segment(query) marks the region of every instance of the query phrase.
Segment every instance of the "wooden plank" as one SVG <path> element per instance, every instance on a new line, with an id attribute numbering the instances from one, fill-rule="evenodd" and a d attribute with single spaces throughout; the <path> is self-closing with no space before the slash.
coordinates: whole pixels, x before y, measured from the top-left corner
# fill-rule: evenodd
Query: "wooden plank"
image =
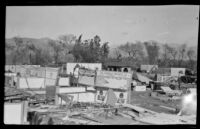
<path id="1" fill-rule="evenodd" d="M 94 118 L 89 117 L 84 115 L 82 115 L 82 117 L 88 120 L 100 123 L 102 123 L 102 122 Z"/>
<path id="2" fill-rule="evenodd" d="M 129 104 L 123 104 L 124 107 L 127 107 L 135 110 L 139 112 L 140 113 L 149 112 L 153 114 L 157 114 L 157 112 L 152 111 L 141 107 Z"/>
<path id="3" fill-rule="evenodd" d="M 168 107 L 161 105 L 160 106 L 160 107 L 164 108 L 175 111 L 177 110 L 174 108 Z"/>
<path id="4" fill-rule="evenodd" d="M 116 113 L 124 117 L 131 119 L 133 118 L 131 115 L 120 112 Z"/>

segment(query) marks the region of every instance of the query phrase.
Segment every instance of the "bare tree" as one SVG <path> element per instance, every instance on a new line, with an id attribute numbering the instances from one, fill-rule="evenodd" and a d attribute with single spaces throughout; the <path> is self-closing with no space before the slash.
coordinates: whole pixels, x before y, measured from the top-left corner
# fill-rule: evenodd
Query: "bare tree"
<path id="1" fill-rule="evenodd" d="M 185 57 L 187 45 L 185 44 L 184 44 L 180 46 L 178 50 L 179 54 L 178 52 L 179 55 L 178 56 L 178 65 L 180 68 Z"/>
<path id="2" fill-rule="evenodd" d="M 122 56 L 120 52 L 118 51 L 120 50 L 115 49 L 115 53 L 117 60 L 120 60 Z"/>
<path id="3" fill-rule="evenodd" d="M 190 48 L 187 52 L 187 55 L 189 60 L 189 64 L 190 68 L 193 68 L 194 66 L 195 55 L 196 55 L 194 50 Z"/>
<path id="4" fill-rule="evenodd" d="M 142 50 L 143 48 L 140 43 L 140 42 L 133 43 L 129 42 L 128 42 L 124 45 L 120 45 L 118 48 L 123 51 L 129 54 L 128 55 L 128 56 L 134 58 L 135 60 L 137 56 L 144 55 Z"/>
<path id="5" fill-rule="evenodd" d="M 158 60 L 159 52 L 159 48 L 160 50 L 159 46 L 158 46 L 156 41 L 147 41 L 149 42 L 144 42 L 148 55 L 149 59 L 149 64 L 155 64 L 159 63 L 157 62 Z"/>
<path id="6" fill-rule="evenodd" d="M 165 64 L 169 64 L 171 66 L 169 67 L 174 66 L 176 65 L 176 60 L 178 52 L 179 51 L 175 50 L 177 49 L 170 46 L 167 44 L 165 44 L 164 47 L 164 58 Z"/>

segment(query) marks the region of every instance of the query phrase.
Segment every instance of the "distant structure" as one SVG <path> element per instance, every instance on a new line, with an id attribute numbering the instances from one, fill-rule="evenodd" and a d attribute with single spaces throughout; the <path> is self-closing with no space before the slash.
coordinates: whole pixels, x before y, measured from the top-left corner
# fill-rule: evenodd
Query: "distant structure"
<path id="1" fill-rule="evenodd" d="M 134 64 L 127 62 L 114 60 L 113 61 L 109 61 L 104 63 L 104 67 L 105 65 L 106 70 L 111 71 L 126 72 L 130 72 L 132 70 L 136 70 L 136 68 L 135 64 Z"/>
<path id="2" fill-rule="evenodd" d="M 152 71 L 154 71 L 158 69 L 158 65 L 141 65 L 140 70 L 148 73 Z"/>

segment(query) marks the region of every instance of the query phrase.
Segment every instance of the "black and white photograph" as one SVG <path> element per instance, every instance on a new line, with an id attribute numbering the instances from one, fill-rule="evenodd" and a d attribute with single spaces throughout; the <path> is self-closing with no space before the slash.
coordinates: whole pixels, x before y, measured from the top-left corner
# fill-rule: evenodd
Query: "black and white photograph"
<path id="1" fill-rule="evenodd" d="M 41 5 L 24 6 L 18 5 L 5 7 L 5 59 L 4 88 L 3 121 L 5 125 L 197 125 L 197 66 L 199 23 L 199 5 L 172 5 L 119 5 L 64 5 L 60 6 L 56 5 L 47 6 Z"/>

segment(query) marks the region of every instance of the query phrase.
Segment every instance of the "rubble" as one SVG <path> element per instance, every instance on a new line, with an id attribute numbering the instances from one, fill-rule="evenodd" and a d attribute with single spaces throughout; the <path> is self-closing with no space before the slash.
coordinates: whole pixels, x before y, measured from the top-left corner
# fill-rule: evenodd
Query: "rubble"
<path id="1" fill-rule="evenodd" d="M 182 108 L 181 102 L 184 94 L 191 93 L 197 93 L 195 88 L 184 91 L 182 89 L 174 90 L 167 86 L 162 84 L 161 86 L 148 88 L 151 83 L 149 84 L 150 79 L 147 77 L 143 77 L 138 74 L 135 74 L 139 77 L 136 80 L 135 87 L 138 86 L 139 90 L 135 90 L 131 91 L 130 87 L 132 82 L 131 73 L 107 71 L 87 71 L 87 69 L 82 70 L 79 66 L 79 69 L 82 72 L 76 82 L 71 83 L 69 78 L 65 78 L 57 77 L 57 83 L 54 85 L 45 86 L 45 88 L 37 88 L 39 84 L 32 84 L 32 88 L 24 88 L 24 89 L 17 87 L 9 86 L 9 82 L 5 87 L 5 93 L 4 102 L 18 102 L 28 101 L 28 108 L 24 104 L 23 110 L 27 109 L 27 117 L 22 124 L 39 125 L 81 125 L 79 124 L 88 125 L 131 125 L 174 124 L 196 124 L 196 115 L 179 115 Z M 139 85 L 142 81 L 147 83 Z M 87 81 L 82 78 L 84 78 L 89 79 Z M 78 85 L 70 85 L 76 83 Z"/>

